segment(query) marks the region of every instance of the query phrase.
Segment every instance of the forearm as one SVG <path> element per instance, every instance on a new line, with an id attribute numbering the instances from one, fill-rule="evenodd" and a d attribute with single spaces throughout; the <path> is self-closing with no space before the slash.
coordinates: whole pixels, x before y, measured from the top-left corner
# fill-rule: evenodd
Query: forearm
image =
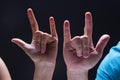
<path id="1" fill-rule="evenodd" d="M 41 64 L 35 64 L 34 78 L 33 80 L 52 80 L 53 72 L 54 74 L 55 65 L 48 63 L 43 63 Z"/>
<path id="2" fill-rule="evenodd" d="M 7 68 L 5 64 L 1 58 L 0 59 L 0 80 L 11 80 L 11 77 Z"/>
<path id="3" fill-rule="evenodd" d="M 79 71 L 67 70 L 67 76 L 68 80 L 88 80 L 88 71 Z"/>

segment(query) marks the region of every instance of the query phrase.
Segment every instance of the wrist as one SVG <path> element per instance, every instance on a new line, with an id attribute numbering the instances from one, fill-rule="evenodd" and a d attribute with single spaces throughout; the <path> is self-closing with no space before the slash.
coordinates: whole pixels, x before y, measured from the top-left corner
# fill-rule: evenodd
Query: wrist
<path id="1" fill-rule="evenodd" d="M 74 70 L 68 69 L 67 72 L 67 76 L 68 80 L 88 80 L 88 70 Z"/>
<path id="2" fill-rule="evenodd" d="M 39 67 L 39 68 L 42 67 L 46 67 L 44 68 L 51 67 L 55 67 L 56 63 L 57 62 L 51 62 L 53 63 L 45 61 L 44 62 L 42 61 L 40 62 L 34 62 L 34 64 L 36 68 Z"/>
<path id="3" fill-rule="evenodd" d="M 48 63 L 44 62 L 40 63 L 35 63 L 35 67 L 34 76 L 34 80 L 52 80 L 53 72 L 54 74 L 55 64 Z"/>

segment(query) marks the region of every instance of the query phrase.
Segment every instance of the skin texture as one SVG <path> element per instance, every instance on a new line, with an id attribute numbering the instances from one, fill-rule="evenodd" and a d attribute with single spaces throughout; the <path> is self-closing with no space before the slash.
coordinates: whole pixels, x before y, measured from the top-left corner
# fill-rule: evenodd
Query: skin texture
<path id="1" fill-rule="evenodd" d="M 102 56 L 104 48 L 109 40 L 109 35 L 105 34 L 101 36 L 96 46 L 94 46 L 92 39 L 92 27 L 93 29 L 92 20 L 92 16 L 90 12 L 86 12 L 85 15 L 85 21 L 84 34 L 81 36 L 76 36 L 72 38 L 71 39 L 70 26 L 70 22 L 67 20 L 65 20 L 63 27 L 64 35 L 63 33 L 64 38 L 63 49 L 63 54 L 67 69 L 67 74 L 68 80 L 88 80 L 88 73 L 89 69 L 93 68 L 98 62 Z M 19 46 L 31 59 L 34 62 L 35 66 L 34 79 L 32 80 L 52 80 L 52 78 L 54 71 L 56 63 L 57 52 L 58 48 L 58 38 L 56 30 L 55 22 L 53 17 L 51 17 L 49 18 L 50 28 L 50 34 L 43 32 L 40 30 L 38 24 L 36 20 L 33 12 L 31 8 L 30 7 L 27 11 L 29 20 L 31 25 L 32 33 L 32 40 L 30 44 L 25 42 L 22 40 L 18 38 L 13 38 L 11 41 Z"/>
<path id="2" fill-rule="evenodd" d="M 11 77 L 7 68 L 3 60 L 0 58 L 0 80 L 11 80 Z"/>
<path id="3" fill-rule="evenodd" d="M 94 45 L 92 39 L 92 28 L 93 30 L 92 16 L 90 12 L 86 12 L 85 15 L 85 19 L 84 34 L 81 36 L 76 36 L 72 38 L 71 37 L 70 26 L 70 22 L 67 20 L 64 21 L 63 29 L 64 33 L 64 37 L 63 50 L 63 54 L 67 69 L 67 74 L 68 80 L 88 80 L 88 73 L 89 69 L 93 68 L 98 62 L 102 56 L 103 52 L 104 49 L 106 45 L 109 40 L 109 35 L 105 34 L 101 36 L 96 46 L 94 48 Z"/>
<path id="4" fill-rule="evenodd" d="M 49 34 L 41 31 L 39 28 L 38 24 L 36 20 L 33 12 L 31 8 L 30 7 L 27 11 L 28 16 L 30 24 L 31 24 L 32 34 L 32 40 L 30 44 L 25 42 L 22 40 L 18 38 L 13 38 L 11 41 L 19 46 L 31 59 L 34 62 L 35 66 L 34 79 L 32 80 L 52 80 L 52 75 L 53 75 L 56 63 L 57 52 L 58 48 L 58 38 L 56 30 L 55 22 L 53 17 L 51 17 L 49 18 L 50 30 L 51 33 Z"/>

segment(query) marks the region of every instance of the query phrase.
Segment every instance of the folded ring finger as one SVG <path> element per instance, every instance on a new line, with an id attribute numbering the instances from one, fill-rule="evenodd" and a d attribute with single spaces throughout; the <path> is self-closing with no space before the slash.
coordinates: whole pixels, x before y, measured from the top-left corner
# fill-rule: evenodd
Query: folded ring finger
<path id="1" fill-rule="evenodd" d="M 83 52 L 82 47 L 83 49 L 82 42 L 82 41 L 80 37 L 78 36 L 77 36 L 73 38 L 72 41 L 72 47 L 76 49 L 76 53 L 78 57 L 81 57 Z"/>
<path id="2" fill-rule="evenodd" d="M 88 58 L 89 56 L 89 47 L 88 36 L 82 36 L 80 37 L 82 41 L 83 51 L 83 53 L 82 54 L 84 58 Z"/>

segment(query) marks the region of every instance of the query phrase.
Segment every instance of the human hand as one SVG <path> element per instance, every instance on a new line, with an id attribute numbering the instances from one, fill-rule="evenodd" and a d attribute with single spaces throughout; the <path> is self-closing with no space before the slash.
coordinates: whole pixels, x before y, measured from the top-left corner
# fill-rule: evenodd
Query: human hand
<path id="1" fill-rule="evenodd" d="M 100 38 L 96 46 L 94 48 L 94 45 L 92 39 L 92 16 L 90 12 L 86 12 L 85 16 L 85 20 L 84 35 L 80 36 L 76 36 L 73 38 L 71 38 L 70 28 L 70 24 L 68 20 L 67 19 L 64 23 L 64 37 L 63 52 L 64 58 L 67 68 L 68 75 L 70 78 L 69 74 L 71 74 L 70 72 L 72 72 L 72 74 L 80 74 L 82 74 L 78 72 L 84 72 L 82 73 L 87 75 L 88 70 L 94 67 L 100 59 L 102 57 L 103 51 L 106 45 L 109 40 L 109 35 L 105 34 Z M 78 79 L 73 79 L 73 80 L 77 80 Z M 82 77 L 81 79 L 84 80 Z M 72 77 L 71 79 L 72 80 Z M 80 77 L 79 79 L 80 80 Z"/>
<path id="2" fill-rule="evenodd" d="M 57 54 L 58 46 L 58 39 L 56 30 L 54 18 L 52 17 L 49 18 L 50 26 L 50 30 L 51 34 L 46 33 L 39 30 L 38 24 L 36 20 L 33 12 L 31 8 L 30 7 L 27 11 L 28 17 L 31 25 L 32 33 L 32 40 L 30 44 L 25 42 L 22 40 L 18 38 L 14 38 L 13 37 L 12 42 L 16 44 L 21 48 L 23 49 L 25 53 L 29 56 L 34 63 L 36 68 L 38 68 L 36 71 L 37 71 L 36 74 L 39 70 L 38 69 L 43 70 L 45 69 L 43 68 L 49 68 L 49 66 L 52 70 L 51 72 L 53 73 L 55 66 Z M 45 75 L 47 74 L 42 74 Z"/>

